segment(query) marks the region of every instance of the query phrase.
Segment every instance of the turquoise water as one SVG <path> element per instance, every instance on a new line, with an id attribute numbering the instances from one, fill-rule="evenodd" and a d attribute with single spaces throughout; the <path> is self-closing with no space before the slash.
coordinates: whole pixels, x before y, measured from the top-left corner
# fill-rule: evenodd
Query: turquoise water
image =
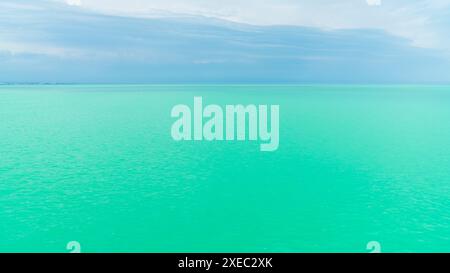
<path id="1" fill-rule="evenodd" d="M 440 86 L 139 86 L 114 85 L 69 86 L 0 86 L 0 252 L 67 252 L 66 245 L 69 241 L 79 241 L 83 252 L 368 252 L 365 245 L 370 241 L 379 241 L 384 252 L 450 252 L 450 87 Z M 180 103 L 192 105 L 194 96 L 202 96 L 205 104 L 280 104 L 280 147 L 275 153 L 262 153 L 257 142 L 174 142 L 170 136 L 172 106 Z"/>

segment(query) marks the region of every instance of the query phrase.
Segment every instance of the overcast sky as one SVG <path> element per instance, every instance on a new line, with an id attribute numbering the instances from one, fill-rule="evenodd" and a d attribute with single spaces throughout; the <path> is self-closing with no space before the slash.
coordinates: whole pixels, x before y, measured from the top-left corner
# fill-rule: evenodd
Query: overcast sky
<path id="1" fill-rule="evenodd" d="M 450 17 L 448 0 L 425 1 L 421 0 L 263 0 L 64 0 L 0 0 L 0 82 L 126 82 L 130 83 L 167 82 L 227 82 L 352 83 L 450 83 Z M 211 17 L 239 22 L 234 24 L 209 18 Z M 198 16 L 186 18 L 180 14 Z M 152 20 L 146 17 L 164 17 Z"/>
<path id="2" fill-rule="evenodd" d="M 443 48 L 450 49 L 450 1 L 446 0 L 263 0 L 127 0 L 60 0 L 72 5 L 77 5 L 83 8 L 92 9 L 103 12 L 134 16 L 150 16 L 164 12 L 180 13 L 206 16 L 259 25 L 271 25 L 275 24 L 308 26 L 329 29 L 344 28 L 349 29 L 372 28 L 381 29 L 393 34 L 410 39 L 413 45 L 422 47 Z"/>

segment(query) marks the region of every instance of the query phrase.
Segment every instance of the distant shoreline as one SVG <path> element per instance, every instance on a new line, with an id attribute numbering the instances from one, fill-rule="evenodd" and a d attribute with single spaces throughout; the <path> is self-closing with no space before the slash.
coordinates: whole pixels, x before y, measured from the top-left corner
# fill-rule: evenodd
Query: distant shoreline
<path id="1" fill-rule="evenodd" d="M 219 83 L 221 82 L 213 83 L 36 83 L 32 82 L 16 83 L 1 83 L 0 81 L 0 86 L 70 86 L 93 85 L 113 85 L 118 86 L 122 85 L 143 86 L 450 86 L 450 82 L 448 83 Z"/>

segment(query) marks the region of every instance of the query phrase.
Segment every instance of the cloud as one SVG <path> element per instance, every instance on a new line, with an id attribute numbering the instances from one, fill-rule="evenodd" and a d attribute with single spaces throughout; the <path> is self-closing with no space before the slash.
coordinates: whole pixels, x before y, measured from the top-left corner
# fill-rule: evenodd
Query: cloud
<path id="1" fill-rule="evenodd" d="M 44 55 L 56 57 L 60 58 L 75 57 L 79 58 L 83 53 L 77 49 L 73 49 L 65 47 L 48 44 L 33 43 L 13 42 L 3 41 L 0 45 L 0 51 L 2 51 L 12 55 L 30 54 L 33 55 Z"/>
<path id="2" fill-rule="evenodd" d="M 382 2 L 380 1 L 382 0 L 366 0 L 367 4 L 370 6 L 380 6 Z"/>
<path id="3" fill-rule="evenodd" d="M 176 14 L 197 15 L 256 25 L 289 25 L 314 27 L 324 29 L 379 29 L 395 35 L 409 39 L 414 46 L 450 49 L 450 31 L 448 27 L 449 22 L 444 18 L 449 18 L 450 0 L 397 0 L 393 1 L 369 0 L 269 0 L 262 1 L 258 0 L 129 0 L 83 0 L 83 7 L 89 9 L 104 13 L 140 17 L 153 17 Z"/>
<path id="4" fill-rule="evenodd" d="M 264 82 L 297 83 L 431 83 L 450 81 L 450 63 L 435 50 L 411 47 L 407 41 L 379 30 L 357 29 L 345 30 L 312 28 L 292 26 L 259 26 L 231 23 L 213 18 L 195 17 L 172 17 L 171 13 L 157 12 L 162 18 L 155 19 L 120 16 L 108 16 L 67 5 L 64 1 L 59 3 L 40 0 L 8 0 L 0 4 L 0 82 L 77 82 L 180 83 L 235 82 L 260 83 Z M 361 7 L 375 12 L 378 8 L 371 8 L 362 0 Z M 325 5 L 321 12 L 331 12 L 333 7 Z M 311 0 L 305 8 L 311 10 L 314 4 Z M 327 22 L 322 18 L 317 24 Z M 33 7 L 41 8 L 38 13 Z M 280 5 L 279 9 L 289 9 Z M 138 2 L 127 0 L 131 4 Z M 341 2 L 335 2 L 341 8 Z"/>
<path id="5" fill-rule="evenodd" d="M 68 5 L 75 6 L 80 6 L 82 5 L 82 1 L 80 0 L 66 0 L 66 2 Z"/>

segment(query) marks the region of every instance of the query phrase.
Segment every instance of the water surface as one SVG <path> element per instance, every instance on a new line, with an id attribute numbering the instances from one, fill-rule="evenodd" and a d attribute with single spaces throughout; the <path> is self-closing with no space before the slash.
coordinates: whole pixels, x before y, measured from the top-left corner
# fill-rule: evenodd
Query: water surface
<path id="1" fill-rule="evenodd" d="M 0 86 L 0 252 L 67 252 L 66 245 L 69 241 L 80 241 L 83 252 L 367 252 L 366 245 L 368 241 L 379 241 L 386 252 L 450 252 L 450 86 L 217 86 L 95 85 L 60 85 L 56 86 Z M 192 105 L 194 96 L 202 96 L 205 104 L 280 104 L 280 147 L 275 153 L 262 153 L 257 142 L 174 142 L 170 134 L 172 106 L 180 103 Z"/>

